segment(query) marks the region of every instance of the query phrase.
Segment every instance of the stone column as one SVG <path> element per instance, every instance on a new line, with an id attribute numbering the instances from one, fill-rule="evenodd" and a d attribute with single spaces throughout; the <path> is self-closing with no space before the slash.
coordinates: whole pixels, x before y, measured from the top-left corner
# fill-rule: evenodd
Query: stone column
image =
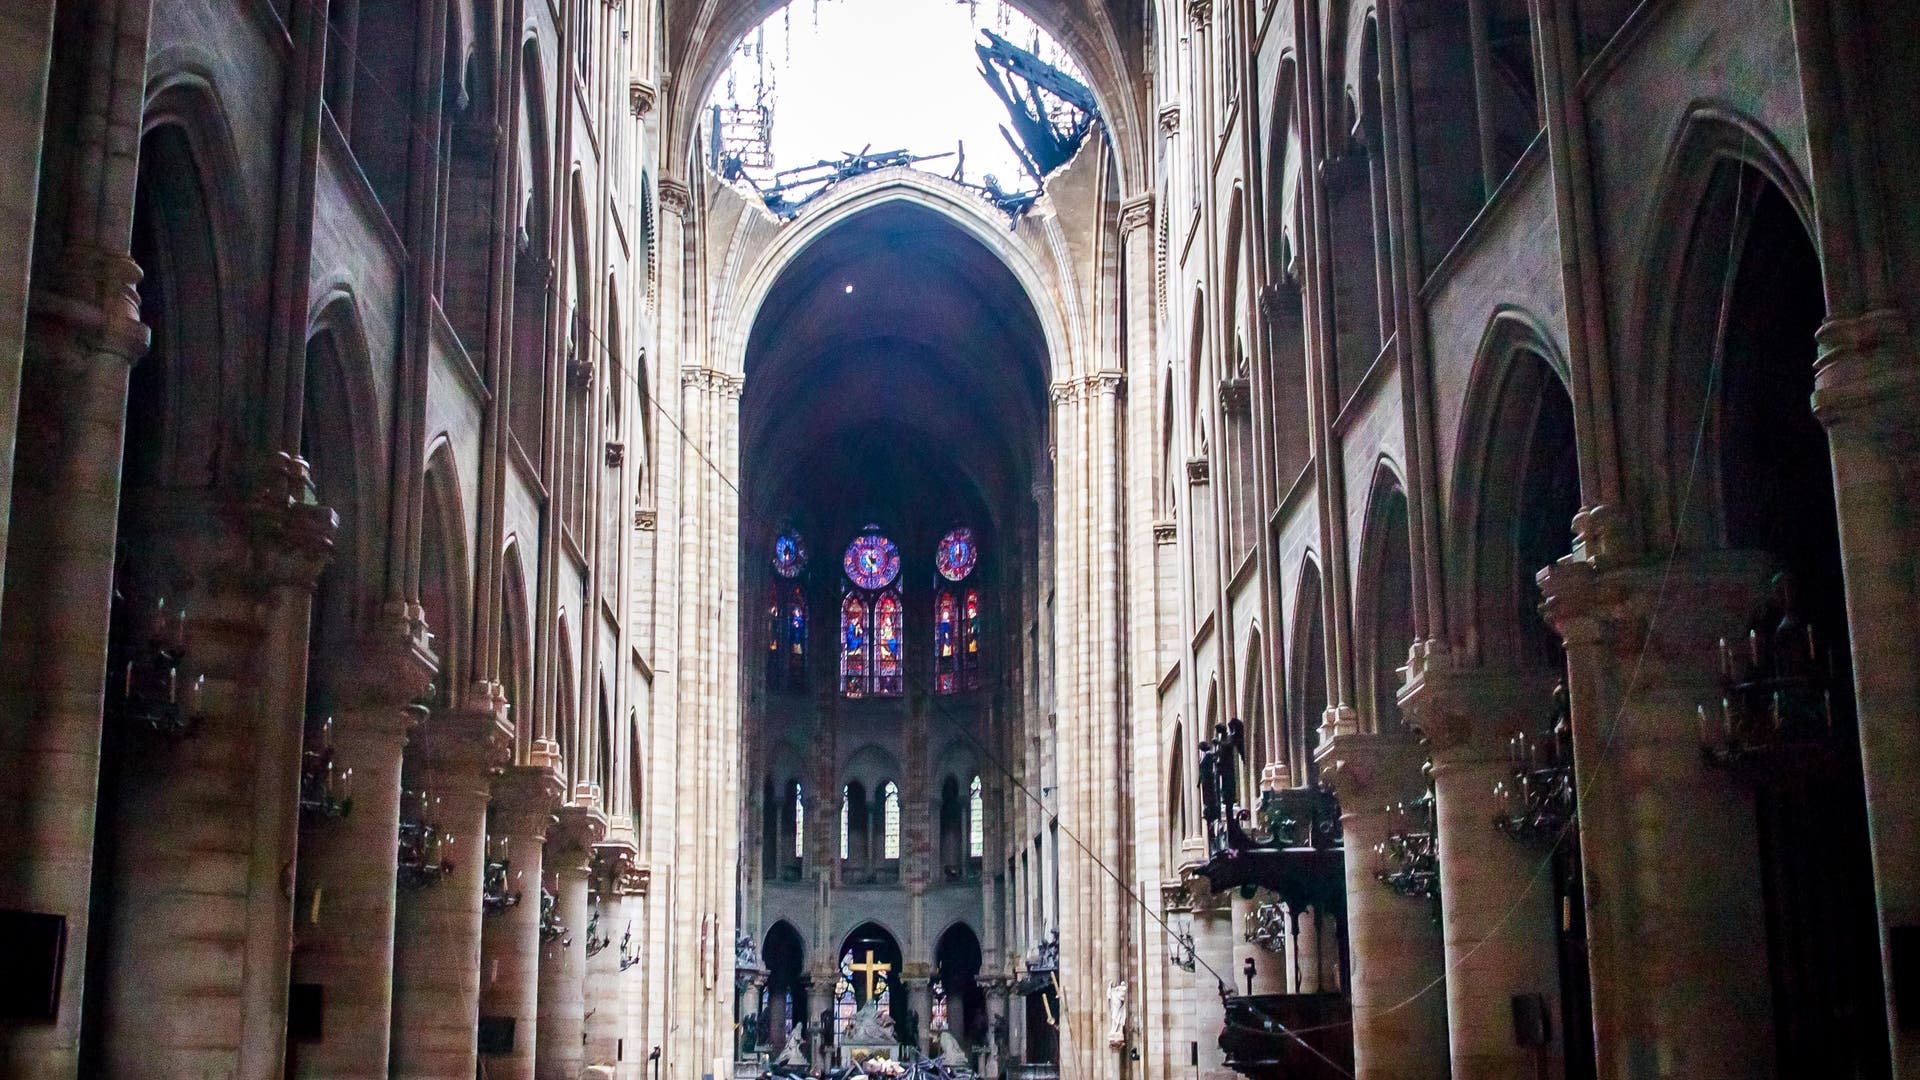
<path id="1" fill-rule="evenodd" d="M 593 842 L 598 838 L 595 813 L 581 806 L 562 808 L 542 872 L 553 883 L 558 900 L 557 911 L 566 933 L 558 938 L 542 942 L 539 948 L 536 1077 L 540 1080 L 578 1080 L 585 1053 L 585 986 L 587 929 L 591 915 L 589 899 Z"/>
<path id="2" fill-rule="evenodd" d="M 586 958 L 585 993 L 587 1039 L 585 1061 L 588 1066 L 601 1068 L 609 1078 L 633 1059 L 638 1043 L 636 1018 L 621 965 L 623 952 L 632 950 L 642 928 L 637 926 L 641 905 L 632 901 L 637 883 L 633 847 L 624 842 L 598 845 L 593 851 L 593 881 L 598 917 L 593 952 Z"/>
<path id="3" fill-rule="evenodd" d="M 0 1059 L 55 1075 L 76 1075 L 86 956 L 108 630 L 129 366 L 146 351 L 147 328 L 140 322 L 134 286 L 141 273 L 129 258 L 68 254 L 75 273 L 89 262 L 98 272 L 95 282 L 71 281 L 76 295 L 34 295 L 29 311 L 12 482 L 11 520 L 33 525 L 14 534 L 6 552 L 4 618 L 0 618 L 0 644 L 6 656 L 31 660 L 0 665 L 0 835 L 0 907 L 59 916 L 65 920 L 57 1012 L 52 1025 L 10 1026 L 0 1031 Z"/>
<path id="4" fill-rule="evenodd" d="M 1566 642 L 1576 768 L 1583 786 L 1580 810 L 1598 1075 L 1609 1080 L 1679 1077 L 1702 1080 L 1770 1075 L 1775 1067 L 1771 994 L 1755 812 L 1750 790 L 1735 778 L 1703 764 L 1696 709 L 1720 699 L 1715 643 L 1720 637 L 1742 635 L 1766 580 L 1767 561 L 1723 552 L 1680 561 L 1606 566 L 1574 555 L 1541 572 L 1545 614 Z"/>
<path id="5" fill-rule="evenodd" d="M 1349 731 L 1327 740 L 1318 752 L 1322 776 L 1339 796 L 1345 849 L 1355 1068 L 1358 1080 L 1444 1080 L 1448 1074 L 1446 1002 L 1441 985 L 1443 948 L 1436 913 L 1430 901 L 1396 895 L 1375 878 L 1374 847 L 1384 841 L 1391 827 L 1388 806 L 1417 796 L 1421 789 L 1419 768 L 1425 752 L 1412 734 L 1365 734 Z"/>
<path id="6" fill-rule="evenodd" d="M 907 965 L 903 973 L 908 995 L 908 1004 L 913 1013 L 916 1023 L 915 1042 L 911 1049 L 926 1053 L 930 1045 L 935 1045 L 930 1029 L 931 1019 L 931 988 L 930 973 L 924 964 Z"/>
<path id="7" fill-rule="evenodd" d="M 518 905 L 483 919 L 480 1012 L 483 1023 L 512 1024 L 512 1046 L 507 1052 L 486 1057 L 484 1064 L 489 1080 L 533 1080 L 538 1033 L 540 957 L 540 914 L 545 842 L 553 824 L 562 786 L 556 774 L 545 766 L 515 766 L 493 782 L 492 832 L 507 836 L 510 887 L 521 895 Z"/>
<path id="8" fill-rule="evenodd" d="M 454 870 L 438 887 L 400 893 L 395 922 L 394 993 L 392 1016 L 392 1076 L 405 1080 L 437 1080 L 441 1077 L 467 1077 L 475 1074 L 482 957 L 482 882 L 486 860 L 487 812 L 492 776 L 511 754 L 512 730 L 505 720 L 505 701 L 498 684 L 481 683 L 467 708 L 433 715 L 427 722 L 429 733 L 421 748 L 427 784 L 438 800 L 439 824 L 456 836 Z"/>
<path id="9" fill-rule="evenodd" d="M 1827 429 L 1833 462 L 1857 710 L 1895 1076 L 1920 1077 L 1920 1029 L 1901 1026 L 1893 1012 L 1895 997 L 1888 934 L 1895 928 L 1920 926 L 1920 740 L 1914 737 L 1920 729 L 1920 652 L 1912 644 L 1920 636 L 1919 541 L 1909 508 L 1920 495 L 1920 422 L 1916 422 L 1920 383 L 1902 313 L 1882 310 L 1855 318 L 1829 321 L 1820 331 L 1813 409 Z"/>
<path id="10" fill-rule="evenodd" d="M 1416 673 L 1400 699 L 1409 721 L 1427 736 L 1433 759 L 1449 1036 L 1453 1080 L 1505 1080 L 1512 1077 L 1559 1075 L 1564 1043 L 1559 1027 L 1556 919 L 1550 848 L 1524 846 L 1496 830 L 1494 786 L 1510 778 L 1506 739 L 1516 731 L 1538 731 L 1552 710 L 1551 676 L 1427 669 Z M 1516 1045 L 1511 998 L 1522 993 L 1543 996 L 1556 1033 L 1551 1047 L 1527 1048 Z"/>
<path id="11" fill-rule="evenodd" d="M 432 664 L 401 626 L 352 657 L 339 658 L 353 668 L 355 685 L 343 687 L 346 705 L 332 717 L 332 749 L 335 767 L 352 772 L 352 804 L 339 820 L 303 820 L 297 894 L 302 902 L 296 917 L 292 982 L 321 987 L 321 1039 L 301 1045 L 295 1060 L 295 1076 L 348 1078 L 383 1075 L 388 1069 L 396 891 L 395 836 L 398 828 L 402 753 L 409 729 L 423 711 L 408 704 L 427 688 Z"/>

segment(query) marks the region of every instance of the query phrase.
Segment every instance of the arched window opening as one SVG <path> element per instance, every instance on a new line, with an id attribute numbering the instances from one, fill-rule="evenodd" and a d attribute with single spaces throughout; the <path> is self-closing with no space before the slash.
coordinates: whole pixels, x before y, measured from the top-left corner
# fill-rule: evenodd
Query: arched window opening
<path id="1" fill-rule="evenodd" d="M 898 697 L 904 690 L 904 607 L 898 583 L 900 558 L 896 545 L 871 524 L 847 548 L 842 560 L 845 579 L 840 628 L 840 689 L 845 698 Z"/>
<path id="2" fill-rule="evenodd" d="M 968 858 L 973 861 L 973 872 L 978 872 L 979 864 L 984 855 L 984 804 L 981 777 L 976 774 L 971 778 L 968 800 Z"/>
<path id="3" fill-rule="evenodd" d="M 950 775 L 943 780 L 939 808 L 940 849 L 942 874 L 946 880 L 955 881 L 960 879 L 962 871 L 963 828 L 959 786 L 957 779 Z"/>
<path id="4" fill-rule="evenodd" d="M 806 651 L 808 614 L 804 588 L 798 583 L 776 582 L 772 587 L 769 603 L 769 631 L 767 685 L 770 692 L 804 692 L 806 688 Z"/>
<path id="5" fill-rule="evenodd" d="M 882 788 L 882 803 L 881 807 L 883 846 L 883 858 L 888 861 L 898 861 L 901 853 L 900 830 L 900 802 L 898 786 L 889 780 Z"/>
<path id="6" fill-rule="evenodd" d="M 977 585 L 964 585 L 977 565 L 979 550 L 973 529 L 959 526 L 945 534 L 936 548 L 935 561 L 938 577 L 936 581 L 934 643 L 934 683 L 936 694 L 950 694 L 979 688 L 979 664 L 980 594 Z"/>
<path id="7" fill-rule="evenodd" d="M 804 861 L 805 809 L 803 787 L 796 779 L 791 784 L 791 797 L 789 802 L 791 823 L 791 857 L 797 870 Z"/>

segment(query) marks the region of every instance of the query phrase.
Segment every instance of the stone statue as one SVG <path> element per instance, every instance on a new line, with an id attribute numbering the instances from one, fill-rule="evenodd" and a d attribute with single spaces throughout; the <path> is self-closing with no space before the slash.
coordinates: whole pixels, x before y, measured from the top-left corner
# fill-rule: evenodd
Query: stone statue
<path id="1" fill-rule="evenodd" d="M 954 1036 L 951 1030 L 944 1030 L 939 1035 L 940 1062 L 951 1068 L 965 1068 L 969 1066 L 968 1057 L 958 1040 Z"/>
<path id="2" fill-rule="evenodd" d="M 881 1045 L 897 1045 L 899 1041 L 892 1017 L 882 1010 L 880 1001 L 878 995 L 865 1003 L 855 1015 L 849 1032 L 843 1041 L 849 1044 L 866 1046 Z"/>
<path id="3" fill-rule="evenodd" d="M 757 970 L 760 966 L 760 961 L 754 941 L 751 935 L 745 930 L 739 930 L 736 939 L 736 968 L 746 970 Z"/>
<path id="4" fill-rule="evenodd" d="M 1122 982 L 1110 985 L 1107 992 L 1108 1020 L 1107 1042 L 1110 1047 L 1120 1047 L 1125 1045 L 1127 1016 L 1127 984 Z"/>
<path id="5" fill-rule="evenodd" d="M 806 1025 L 802 1021 L 789 1036 L 783 1049 L 777 1059 L 776 1064 L 805 1070 L 809 1063 L 804 1047 L 806 1039 Z"/>

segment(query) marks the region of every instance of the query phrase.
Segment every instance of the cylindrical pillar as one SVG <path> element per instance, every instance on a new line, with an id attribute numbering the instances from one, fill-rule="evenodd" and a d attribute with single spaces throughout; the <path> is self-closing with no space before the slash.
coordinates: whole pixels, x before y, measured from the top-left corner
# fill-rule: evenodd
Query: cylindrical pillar
<path id="1" fill-rule="evenodd" d="M 352 770 L 352 804 L 343 819 L 303 821 L 298 872 L 300 907 L 296 914 L 293 983 L 320 986 L 320 1039 L 301 1045 L 294 1057 L 295 1075 L 304 1078 L 353 1078 L 384 1075 L 388 1070 L 396 889 L 395 837 L 399 818 L 401 755 L 412 713 L 399 702 L 347 709 L 333 716 L 332 748 L 336 767 Z"/>
<path id="2" fill-rule="evenodd" d="M 454 871 L 436 888 L 404 891 L 398 898 L 395 931 L 392 1074 L 402 1080 L 436 1080 L 441 1077 L 465 1077 L 475 1075 L 482 958 L 482 894 L 487 848 L 491 771 L 511 744 L 511 731 L 499 718 L 505 710 L 488 708 L 435 715 L 427 723 L 437 728 L 437 736 L 423 745 L 426 780 L 438 800 L 439 824 L 455 837 Z"/>
<path id="3" fill-rule="evenodd" d="M 541 904 L 545 840 L 552 825 L 562 786 L 554 772 L 544 767 L 518 766 L 494 781 L 491 832 L 506 836 L 510 888 L 520 894 L 519 904 L 483 918 L 480 1008 L 480 1034 L 488 1043 L 483 1049 L 485 1073 L 492 1080 L 533 1080 L 538 1036 Z"/>
<path id="4" fill-rule="evenodd" d="M 1375 878 L 1374 848 L 1385 840 L 1391 827 L 1389 804 L 1414 797 L 1419 789 L 1420 746 L 1412 734 L 1344 734 L 1322 748 L 1323 773 L 1339 794 L 1345 847 L 1355 1070 L 1358 1080 L 1445 1080 L 1449 1072 L 1442 946 L 1437 913 L 1431 901 L 1398 895 Z"/>
<path id="5" fill-rule="evenodd" d="M 544 873 L 558 896 L 557 910 L 566 933 L 540 944 L 538 974 L 538 1048 L 535 1073 L 537 1080 L 578 1080 L 585 1052 L 585 1013 L 584 990 L 587 931 L 591 914 L 589 900 L 591 854 L 587 847 L 568 834 L 554 851 L 549 851 Z"/>

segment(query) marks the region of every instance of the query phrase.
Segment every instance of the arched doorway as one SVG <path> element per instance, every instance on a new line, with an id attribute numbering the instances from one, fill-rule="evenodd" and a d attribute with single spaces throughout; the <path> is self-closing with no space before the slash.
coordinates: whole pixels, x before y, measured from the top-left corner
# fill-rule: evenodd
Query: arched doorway
<path id="1" fill-rule="evenodd" d="M 774 1060 L 778 1060 L 792 1039 L 805 1037 L 801 1029 L 806 1020 L 808 983 L 805 974 L 805 946 L 800 934 L 790 923 L 780 920 L 771 927 L 764 940 L 761 959 L 769 972 L 760 1027 L 760 1042 Z"/>
<path id="2" fill-rule="evenodd" d="M 911 1042 L 911 1013 L 899 983 L 903 957 L 895 936 L 877 923 L 867 921 L 845 936 L 840 950 L 839 969 L 830 1016 L 836 1044 L 859 1043 L 876 1044 L 883 1040 L 875 1037 L 881 1029 L 890 1027 L 900 1043 Z"/>
<path id="3" fill-rule="evenodd" d="M 965 922 L 955 924 L 943 933 L 936 946 L 932 1015 L 928 1021 L 936 1052 L 946 1043 L 945 1034 L 949 1032 L 962 1049 L 969 1051 L 986 1043 L 988 1033 L 985 996 L 977 981 L 983 960 L 979 938 Z"/>

